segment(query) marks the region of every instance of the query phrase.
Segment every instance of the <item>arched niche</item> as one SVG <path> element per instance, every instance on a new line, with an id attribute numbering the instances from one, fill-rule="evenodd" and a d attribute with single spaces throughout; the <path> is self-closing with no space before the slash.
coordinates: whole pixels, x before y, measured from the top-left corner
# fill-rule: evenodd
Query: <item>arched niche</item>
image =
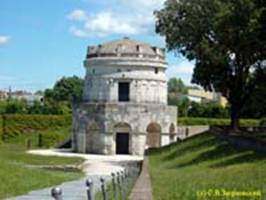
<path id="1" fill-rule="evenodd" d="M 97 134 L 99 134 L 100 130 L 99 126 L 98 125 L 95 121 L 91 121 L 90 123 L 89 121 L 86 127 L 86 152 L 89 153 L 94 153 L 95 151 L 96 146 Z"/>
<path id="2" fill-rule="evenodd" d="M 161 127 L 158 123 L 154 122 L 150 123 L 147 127 L 147 135 L 146 144 L 148 148 L 153 148 L 160 147 L 161 141 Z"/>

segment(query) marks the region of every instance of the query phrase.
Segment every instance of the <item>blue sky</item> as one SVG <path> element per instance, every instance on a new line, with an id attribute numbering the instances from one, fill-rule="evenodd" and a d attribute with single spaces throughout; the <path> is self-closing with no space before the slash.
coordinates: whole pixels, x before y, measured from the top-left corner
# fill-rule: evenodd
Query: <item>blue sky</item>
<path id="1" fill-rule="evenodd" d="M 15 90 L 27 90 L 34 91 L 47 88 L 52 87 L 55 82 L 63 76 L 68 76 L 77 75 L 81 77 L 85 76 L 85 70 L 82 64 L 86 53 L 86 49 L 88 45 L 94 45 L 127 36 L 131 38 L 146 42 L 163 47 L 165 46 L 164 39 L 154 33 L 154 22 L 153 9 L 159 9 L 163 4 L 164 0 L 137 0 L 133 1 L 127 0 L 25 0 L 1 0 L 0 15 L 0 90 L 7 90 L 10 85 Z M 167 59 L 169 66 L 167 73 L 168 78 L 173 77 L 181 77 L 186 83 L 190 83 L 193 65 L 180 56 L 174 56 L 173 53 L 167 53 Z"/>

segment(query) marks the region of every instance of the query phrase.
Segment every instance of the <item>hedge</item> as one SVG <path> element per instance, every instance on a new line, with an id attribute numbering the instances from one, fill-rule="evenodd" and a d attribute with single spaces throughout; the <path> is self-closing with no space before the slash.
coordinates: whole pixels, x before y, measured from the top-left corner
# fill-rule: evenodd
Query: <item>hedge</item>
<path id="1" fill-rule="evenodd" d="M 54 131 L 48 131 L 50 132 L 45 131 L 38 135 L 39 139 L 38 142 L 39 142 L 38 146 L 41 147 L 50 148 L 48 147 L 53 147 L 61 142 L 62 142 L 66 139 L 66 135 L 60 132 L 61 133 Z"/>
<path id="2" fill-rule="evenodd" d="M 195 118 L 190 117 L 186 118 L 178 118 L 178 125 L 213 125 L 211 126 L 220 125 L 230 125 L 230 119 L 206 118 Z M 241 119 L 240 121 L 240 125 L 243 126 L 258 126 L 259 124 L 259 120 L 255 119 Z"/>
<path id="3" fill-rule="evenodd" d="M 1 124 L 0 126 L 2 130 L 2 138 L 5 139 L 14 136 L 30 132 L 36 131 L 53 130 L 71 125 L 71 123 L 72 119 L 70 115 L 31 115 L 11 114 L 7 114 L 9 115 L 4 115 L 0 116 L 0 120 Z M 3 123 L 4 119 L 5 123 Z M 3 127 L 4 125 L 5 124 L 5 127 Z"/>

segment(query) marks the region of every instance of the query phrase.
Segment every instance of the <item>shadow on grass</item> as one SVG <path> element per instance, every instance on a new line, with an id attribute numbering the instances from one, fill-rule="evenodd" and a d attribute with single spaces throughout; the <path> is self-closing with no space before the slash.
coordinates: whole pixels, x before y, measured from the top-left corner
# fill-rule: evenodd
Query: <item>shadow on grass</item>
<path id="1" fill-rule="evenodd" d="M 209 133 L 207 133 L 203 135 L 198 135 L 184 140 L 182 141 L 176 142 L 166 146 L 159 148 L 154 148 L 146 150 L 146 155 L 150 156 L 159 154 L 166 153 L 166 154 L 170 152 L 170 154 L 165 156 L 164 159 L 167 160 L 173 158 L 169 155 L 173 153 L 173 157 L 177 157 L 176 156 L 175 152 L 178 152 L 178 155 L 184 153 L 186 153 L 195 148 L 193 147 L 194 145 L 196 149 L 198 147 L 199 147 L 207 142 L 211 140 L 214 140 L 214 138 L 210 137 Z M 193 140 L 197 138 L 200 138 L 200 140 Z M 193 141 L 193 143 L 190 143 L 190 141 Z M 191 149 L 188 148 L 192 147 L 191 148 Z M 166 157 L 170 156 L 169 157 L 169 158 Z M 174 153 L 173 151 L 174 149 Z M 194 142 L 195 141 L 197 142 Z"/>
<path id="2" fill-rule="evenodd" d="M 173 151 L 169 154 L 162 158 L 162 161 L 169 161 L 176 158 L 183 156 L 186 154 L 196 151 L 203 148 L 207 148 L 212 146 L 216 144 L 217 142 L 217 140 L 213 137 L 206 137 L 202 138 L 196 142 L 191 143 L 181 146 L 183 147 L 178 148 L 174 151 Z M 181 142 L 180 145 L 182 144 Z M 187 142 L 186 140 L 185 142 Z"/>
<path id="3" fill-rule="evenodd" d="M 252 152 L 248 151 L 250 152 L 245 152 L 245 153 L 230 159 L 221 162 L 215 163 L 217 164 L 210 165 L 210 167 L 215 168 L 226 167 L 231 166 L 236 164 L 240 164 L 249 163 L 261 160 L 266 160 L 266 155 L 262 153 Z"/>
<path id="4" fill-rule="evenodd" d="M 180 163 L 174 162 L 174 164 L 169 165 L 169 168 L 182 168 L 187 167 L 198 164 L 205 164 L 211 168 L 216 168 L 229 166 L 237 164 L 241 164 L 253 162 L 260 160 L 266 160 L 266 154 L 256 152 L 250 149 L 245 148 L 229 144 L 229 143 L 214 136 L 209 133 L 205 133 L 185 140 L 181 142 L 175 143 L 162 148 L 156 149 L 151 149 L 147 151 L 147 155 L 152 156 L 160 155 L 160 160 L 163 162 L 171 162 L 175 159 L 179 157 L 185 156 L 195 151 L 195 157 L 186 162 Z"/>
<path id="5" fill-rule="evenodd" d="M 253 162 L 259 160 L 266 159 L 266 155 L 265 155 L 261 153 L 255 152 L 249 149 L 245 149 L 237 147 L 231 145 L 226 142 L 219 143 L 221 144 L 214 146 L 214 148 L 210 150 L 208 150 L 200 154 L 195 158 L 187 162 L 183 163 L 174 166 L 172 167 L 182 168 L 194 165 L 218 161 L 215 164 L 211 164 L 208 166 L 214 168 L 230 166 L 232 165 Z M 222 159 L 223 160 L 219 162 L 220 159 L 221 160 Z M 234 158 L 229 158 L 232 157 Z"/>

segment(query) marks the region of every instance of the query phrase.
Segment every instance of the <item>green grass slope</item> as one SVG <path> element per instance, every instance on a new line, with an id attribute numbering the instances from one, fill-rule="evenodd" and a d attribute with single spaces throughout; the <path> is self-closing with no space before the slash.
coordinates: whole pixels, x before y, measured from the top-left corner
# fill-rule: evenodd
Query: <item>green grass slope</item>
<path id="1" fill-rule="evenodd" d="M 72 180 L 77 179 L 83 176 L 83 172 L 67 172 L 56 170 L 50 170 L 39 167 L 43 165 L 48 166 L 68 165 L 70 164 L 77 165 L 83 162 L 83 159 L 79 158 L 48 157 L 44 156 L 32 155 L 26 153 L 26 148 L 25 141 L 29 139 L 36 139 L 36 134 L 27 134 L 27 137 L 24 135 L 19 136 L 8 143 L 0 142 L 0 199 L 4 199 L 8 197 L 24 194 L 32 190 L 43 188 L 50 186 L 59 184 L 63 182 Z"/>
<path id="2" fill-rule="evenodd" d="M 264 199 L 258 196 L 260 192 L 263 193 L 263 190 L 266 190 L 266 155 L 262 153 L 258 153 L 251 150 L 237 148 L 224 141 L 218 139 L 214 136 L 210 134 L 205 134 L 190 139 L 180 143 L 171 145 L 167 147 L 149 152 L 149 159 L 154 199 L 157 200 L 193 200 L 200 199 L 204 200 L 209 199 Z M 227 195 L 233 195 L 232 191 L 245 192 L 258 192 L 252 195 L 246 193 L 250 197 L 240 198 L 245 193 L 239 194 L 235 197 L 225 196 L 225 190 Z"/>

